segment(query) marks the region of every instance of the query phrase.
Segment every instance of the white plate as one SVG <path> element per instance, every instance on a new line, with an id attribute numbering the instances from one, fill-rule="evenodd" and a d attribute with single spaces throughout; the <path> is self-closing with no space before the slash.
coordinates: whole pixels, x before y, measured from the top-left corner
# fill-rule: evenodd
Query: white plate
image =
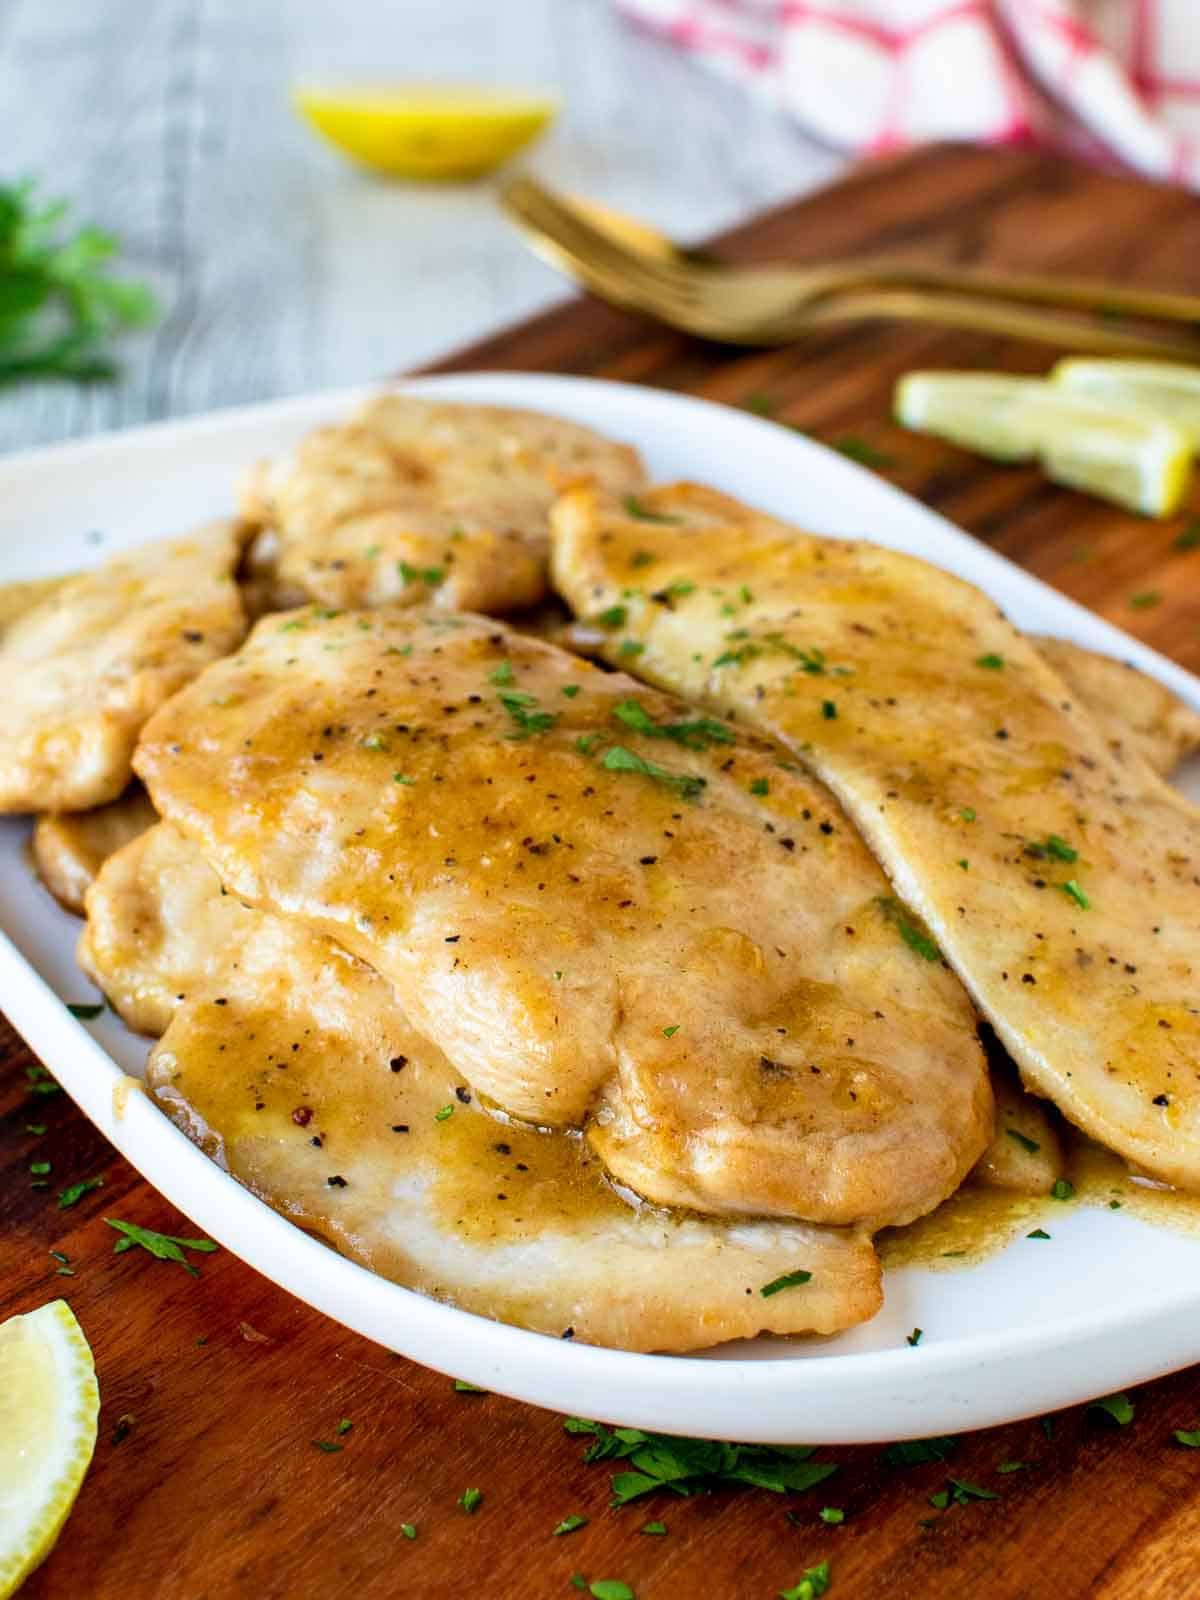
<path id="1" fill-rule="evenodd" d="M 535 1404 L 658 1430 L 768 1442 L 857 1442 L 955 1432 L 1039 1413 L 1200 1361 L 1200 1240 L 1105 1210 L 1065 1210 L 1056 1216 L 1051 1245 L 1017 1242 L 977 1267 L 949 1273 L 907 1269 L 888 1274 L 884 1311 L 865 1327 L 831 1340 L 746 1342 L 693 1358 L 636 1355 L 565 1343 L 491 1322 L 408 1292 L 343 1259 L 270 1210 L 201 1155 L 142 1094 L 119 1095 L 122 1072 L 139 1073 L 148 1047 L 108 1014 L 84 1026 L 61 1002 L 93 998 L 72 957 L 79 926 L 34 882 L 25 858 L 26 823 L 0 822 L 0 991 L 5 1011 L 69 1093 L 129 1161 L 199 1227 L 304 1301 L 391 1349 L 440 1370 Z M 656 478 L 697 477 L 821 533 L 874 540 L 931 559 L 987 590 L 1021 627 L 1066 637 L 1136 662 L 1200 708 L 1200 682 L 967 537 L 940 517 L 840 455 L 764 420 L 694 399 L 630 386 L 557 377 L 500 373 L 420 380 L 406 387 L 445 398 L 523 406 L 560 413 L 641 445 Z M 228 510 L 234 476 L 246 464 L 289 447 L 306 430 L 350 411 L 365 394 L 344 392 L 262 406 L 12 457 L 0 464 L 0 580 L 65 571 Z M 919 1348 L 904 1342 L 914 1325 L 925 1331 Z"/>

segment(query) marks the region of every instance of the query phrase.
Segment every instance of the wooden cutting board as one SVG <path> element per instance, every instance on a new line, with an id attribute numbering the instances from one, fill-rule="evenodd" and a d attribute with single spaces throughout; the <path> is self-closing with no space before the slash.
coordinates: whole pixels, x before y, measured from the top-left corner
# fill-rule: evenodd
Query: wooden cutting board
<path id="1" fill-rule="evenodd" d="M 624 1580 L 641 1600 L 769 1600 L 822 1558 L 830 1560 L 835 1598 L 952 1595 L 1021 1600 L 1200 1596 L 1200 1453 L 1175 1445 L 1171 1432 L 1200 1423 L 1200 1369 L 1143 1387 L 1132 1425 L 1118 1428 L 1077 1408 L 1054 1419 L 1051 1437 L 1034 1421 L 963 1438 L 949 1466 L 886 1467 L 872 1448 L 828 1450 L 841 1472 L 815 1493 L 785 1500 L 763 1491 L 610 1508 L 606 1467 L 587 1467 L 556 1417 L 492 1396 L 469 1395 L 312 1312 L 225 1252 L 201 1259 L 201 1278 L 135 1250 L 115 1257 L 106 1215 L 176 1234 L 188 1226 L 128 1167 L 62 1095 L 28 1096 L 29 1052 L 7 1028 L 0 1035 L 0 1317 L 66 1295 L 94 1346 L 104 1402 L 95 1461 L 58 1547 L 24 1595 L 95 1600 L 303 1600 L 319 1596 L 476 1596 L 512 1600 L 572 1595 L 571 1575 Z M 733 404 L 769 404 L 777 417 L 872 458 L 886 475 L 1032 571 L 1193 669 L 1200 669 L 1200 550 L 1181 537 L 1191 514 L 1154 524 L 1048 485 L 1033 470 L 995 467 L 898 429 L 889 419 L 893 380 L 911 366 L 993 366 L 1037 372 L 1051 352 L 985 338 L 876 325 L 825 333 L 785 352 L 736 353 L 685 339 L 595 304 L 575 301 L 444 362 L 441 371 L 490 367 L 588 374 L 684 390 Z M 1067 270 L 1200 292 L 1200 201 L 1178 192 L 1087 172 L 1039 154 L 939 147 L 861 170 L 838 186 L 757 219 L 719 243 L 731 259 L 811 258 L 887 249 L 994 265 Z M 950 1473 L 1001 1495 L 939 1513 L 927 1503 Z M 54 1200 L 64 1185 L 102 1175 L 105 1185 L 65 1211 Z M 51 1161 L 50 1188 L 32 1188 L 31 1161 Z M 591 1520 L 566 1538 L 551 1533 L 568 1512 Z M 473 1516 L 456 1503 L 468 1486 L 484 1492 Z M 648 1517 L 667 1522 L 665 1538 L 639 1535 Z M 840 1527 L 818 1519 L 824 1504 L 845 1509 Z"/>

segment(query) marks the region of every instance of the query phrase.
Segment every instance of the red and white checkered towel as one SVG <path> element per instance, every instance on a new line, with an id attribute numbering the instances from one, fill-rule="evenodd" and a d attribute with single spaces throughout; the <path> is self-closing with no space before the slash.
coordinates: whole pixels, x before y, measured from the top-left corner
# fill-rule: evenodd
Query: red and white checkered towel
<path id="1" fill-rule="evenodd" d="M 872 154 L 931 139 L 961 139 L 997 144 L 1051 144 L 1089 159 L 1200 188 L 1200 0 L 616 0 L 626 14 L 703 60 L 769 94 L 815 135 L 833 145 Z"/>

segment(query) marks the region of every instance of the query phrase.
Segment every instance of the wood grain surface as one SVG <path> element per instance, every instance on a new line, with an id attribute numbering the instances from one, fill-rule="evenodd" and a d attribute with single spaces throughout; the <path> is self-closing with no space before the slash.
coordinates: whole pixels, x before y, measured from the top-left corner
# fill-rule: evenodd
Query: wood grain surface
<path id="1" fill-rule="evenodd" d="M 834 1597 L 967 1596 L 996 1600 L 1183 1599 L 1200 1593 L 1200 1452 L 1176 1445 L 1172 1431 L 1200 1424 L 1200 1371 L 1185 1372 L 1138 1389 L 1134 1422 L 1122 1428 L 1077 1407 L 1044 1428 L 1034 1420 L 962 1438 L 950 1463 L 894 1469 L 872 1448 L 827 1450 L 840 1473 L 812 1494 L 782 1498 L 760 1491 L 610 1508 L 607 1466 L 585 1466 L 559 1418 L 491 1396 L 457 1394 L 449 1383 L 350 1334 L 282 1293 L 226 1252 L 201 1258 L 199 1279 L 136 1250 L 115 1257 L 108 1215 L 178 1234 L 187 1226 L 111 1149 L 62 1094 L 29 1097 L 29 1052 L 8 1032 L 0 1040 L 0 1218 L 0 1315 L 27 1310 L 62 1292 L 77 1312 L 95 1349 L 103 1399 L 97 1456 L 57 1550 L 24 1591 L 30 1599 L 161 1600 L 481 1595 L 503 1600 L 572 1595 L 571 1575 L 624 1580 L 640 1600 L 768 1600 L 827 1558 Z M 485 366 L 586 373 L 681 389 L 737 404 L 765 394 L 784 419 L 830 441 L 858 440 L 886 459 L 885 474 L 1034 572 L 1194 669 L 1200 667 L 1200 549 L 1178 544 L 1191 513 L 1153 524 L 1050 486 L 1026 468 L 996 468 L 899 430 L 888 418 L 892 381 L 909 366 L 985 364 L 1032 372 L 1048 361 L 1042 349 L 884 326 L 838 331 L 782 352 L 744 354 L 689 342 L 593 304 L 573 303 L 446 362 L 442 370 Z M 1015 266 L 1083 269 L 1125 280 L 1200 291 L 1200 202 L 1181 193 L 1085 172 L 1033 153 L 987 153 L 943 147 L 863 171 L 835 189 L 760 219 L 723 242 L 731 257 L 809 257 L 886 247 Z M 951 1475 L 1000 1495 L 939 1511 L 927 1502 Z M 64 1184 L 103 1174 L 104 1185 L 64 1212 L 54 1199 Z M 568 1512 L 588 1517 L 588 1526 L 563 1538 L 551 1531 Z M 29 1164 L 51 1160 L 50 1188 L 33 1188 Z M 473 1516 L 457 1503 L 468 1486 L 484 1493 Z M 650 1517 L 668 1524 L 665 1538 L 639 1534 Z M 840 1527 L 818 1519 L 824 1505 L 845 1509 Z M 73 1276 L 59 1276 L 52 1249 L 67 1255 Z"/>

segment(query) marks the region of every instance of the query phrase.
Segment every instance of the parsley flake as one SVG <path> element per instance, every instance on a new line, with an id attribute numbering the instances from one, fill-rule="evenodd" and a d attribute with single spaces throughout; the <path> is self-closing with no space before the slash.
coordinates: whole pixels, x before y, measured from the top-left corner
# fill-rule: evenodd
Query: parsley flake
<path id="1" fill-rule="evenodd" d="M 454 1114 L 454 1105 L 450 1103 L 441 1107 L 434 1115 L 434 1120 L 439 1123 L 447 1120 Z"/>
<path id="2" fill-rule="evenodd" d="M 418 568 L 411 565 L 406 561 L 401 560 L 396 563 L 397 569 L 405 585 L 407 586 L 419 581 L 430 587 L 435 587 L 443 581 L 445 574 L 443 568 L 438 567 Z"/>
<path id="3" fill-rule="evenodd" d="M 1097 1400 L 1089 1404 L 1086 1409 L 1089 1416 L 1094 1414 L 1098 1416 L 1106 1417 L 1118 1426 L 1125 1426 L 1133 1421 L 1135 1413 L 1134 1404 L 1125 1393 L 1121 1392 L 1114 1395 Z"/>
<path id="4" fill-rule="evenodd" d="M 1050 1192 L 1053 1198 L 1060 1201 L 1065 1201 L 1074 1197 L 1075 1193 L 1074 1185 L 1069 1180 L 1062 1178 L 1057 1178 L 1054 1183 Z"/>
<path id="5" fill-rule="evenodd" d="M 490 1391 L 461 1379 L 454 1379 L 453 1388 L 456 1393 L 479 1395 L 487 1395 Z"/>
<path id="6" fill-rule="evenodd" d="M 1188 550 L 1200 547 L 1200 518 L 1192 518 L 1173 541 L 1173 548 L 1180 550 Z"/>
<path id="7" fill-rule="evenodd" d="M 408 1523 L 401 1523 L 401 1533 L 406 1539 L 413 1540 L 417 1539 L 417 1529 L 415 1525 Z"/>
<path id="8" fill-rule="evenodd" d="M 1082 909 L 1090 909 L 1091 902 L 1079 883 L 1073 878 L 1057 886 L 1066 894 Z"/>
<path id="9" fill-rule="evenodd" d="M 905 944 L 926 961 L 934 962 L 941 959 L 940 948 L 921 927 L 911 920 L 894 896 L 877 897 L 876 903 L 884 917 L 894 925 Z"/>
<path id="10" fill-rule="evenodd" d="M 510 717 L 514 726 L 509 736 L 514 739 L 523 739 L 532 735 L 546 732 L 555 726 L 558 720 L 558 713 L 530 710 L 537 704 L 536 697 L 524 691 L 502 690 L 498 693 L 498 699 Z"/>
<path id="11" fill-rule="evenodd" d="M 114 1253 L 122 1253 L 138 1245 L 158 1259 L 179 1262 L 191 1276 L 199 1276 L 198 1270 L 188 1262 L 184 1254 L 184 1249 L 202 1253 L 214 1253 L 219 1247 L 215 1242 L 206 1238 L 190 1239 L 168 1236 L 126 1221 L 105 1217 L 103 1221 L 124 1236 L 114 1244 Z"/>
<path id="12" fill-rule="evenodd" d="M 619 772 L 624 771 L 637 773 L 648 777 L 675 791 L 683 798 L 693 800 L 698 798 L 707 781 L 704 777 L 691 774 L 679 774 L 645 760 L 625 747 L 617 745 L 608 749 L 600 761 L 605 770 Z"/>
<path id="13" fill-rule="evenodd" d="M 51 1171 L 51 1163 L 48 1161 L 35 1161 L 30 1163 L 29 1169 L 30 1173 L 36 1176 L 44 1176 Z"/>
<path id="14" fill-rule="evenodd" d="M 957 1447 L 957 1439 L 948 1435 L 923 1440 L 903 1441 L 889 1446 L 882 1453 L 880 1458 L 883 1465 L 892 1468 L 902 1468 L 947 1460 Z"/>
<path id="15" fill-rule="evenodd" d="M 1200 1448 L 1200 1429 L 1192 1430 L 1176 1429 L 1173 1433 L 1173 1437 L 1179 1444 L 1192 1449 Z"/>
<path id="16" fill-rule="evenodd" d="M 561 692 L 563 696 L 570 699 L 576 697 L 580 691 L 580 686 L 573 684 L 562 686 Z"/>
<path id="17" fill-rule="evenodd" d="M 1157 591 L 1144 591 L 1131 596 L 1129 600 L 1130 607 L 1134 609 L 1148 609 L 1158 606 L 1162 600 L 1162 594 Z"/>
<path id="18" fill-rule="evenodd" d="M 660 524 L 679 524 L 683 519 L 677 516 L 662 513 L 648 507 L 634 494 L 627 494 L 623 501 L 624 508 L 629 515 L 639 520 Z"/>
<path id="19" fill-rule="evenodd" d="M 920 1342 L 923 1335 L 923 1329 L 915 1326 L 911 1333 L 906 1336 L 906 1343 L 912 1347 L 916 1347 Z"/>
<path id="20" fill-rule="evenodd" d="M 812 1277 L 811 1271 L 800 1269 L 781 1275 L 760 1288 L 760 1295 L 766 1298 L 791 1288 L 804 1285 L 811 1281 Z"/>
<path id="21" fill-rule="evenodd" d="M 58 1209 L 63 1210 L 71 1208 L 87 1193 L 103 1186 L 105 1179 L 101 1176 L 93 1179 L 84 1180 L 68 1187 L 59 1194 L 57 1202 Z"/>
<path id="22" fill-rule="evenodd" d="M 971 824 L 977 820 L 977 812 L 972 808 L 968 807 L 962 807 L 958 813 L 960 820 Z"/>
<path id="23" fill-rule="evenodd" d="M 645 644 L 628 638 L 621 642 L 618 652 L 619 655 L 629 657 L 639 655 L 645 651 Z"/>
<path id="24" fill-rule="evenodd" d="M 474 1514 L 483 1500 L 483 1493 L 479 1488 L 469 1487 L 463 1493 L 458 1502 L 462 1509 L 469 1514 Z"/>
<path id="25" fill-rule="evenodd" d="M 553 1530 L 553 1536 L 565 1536 L 587 1525 L 588 1518 L 575 1514 L 568 1514 Z"/>
<path id="26" fill-rule="evenodd" d="M 598 614 L 594 620 L 600 626 L 615 628 L 623 626 L 627 618 L 627 607 L 617 604 Z"/>
<path id="27" fill-rule="evenodd" d="M 1040 1149 L 1040 1144 L 1017 1129 L 1007 1127 L 1005 1131 L 1007 1136 L 1029 1154 L 1036 1154 Z"/>
<path id="28" fill-rule="evenodd" d="M 815 1566 L 806 1570 L 798 1584 L 787 1590 L 779 1592 L 779 1600 L 816 1600 L 828 1590 L 830 1582 L 830 1565 L 826 1559 Z"/>
<path id="29" fill-rule="evenodd" d="M 80 1020 L 91 1020 L 100 1015 L 104 1009 L 104 1003 L 68 1003 L 67 1008 L 72 1016 Z"/>
<path id="30" fill-rule="evenodd" d="M 664 1036 L 669 1039 L 673 1037 L 679 1030 L 680 1025 L 670 1025 L 663 1028 L 662 1032 Z"/>
<path id="31" fill-rule="evenodd" d="M 822 716 L 824 720 L 836 720 L 838 716 L 837 706 L 835 702 L 828 700 L 822 701 Z"/>
<path id="32" fill-rule="evenodd" d="M 657 1520 L 648 1522 L 642 1526 L 639 1531 L 641 1535 L 664 1536 L 669 1532 L 667 1526 L 662 1522 Z"/>
<path id="33" fill-rule="evenodd" d="M 881 451 L 862 439 L 854 436 L 845 436 L 834 441 L 834 448 L 839 452 L 862 465 L 880 470 L 895 466 L 896 458 Z"/>
<path id="34" fill-rule="evenodd" d="M 393 782 L 398 785 L 409 786 L 415 784 L 415 778 L 400 772 L 395 772 L 393 775 Z"/>
<path id="35" fill-rule="evenodd" d="M 1049 1240 L 1052 1236 L 1042 1228 L 1037 1228 L 1026 1235 L 1027 1238 L 1037 1240 Z"/>
<path id="36" fill-rule="evenodd" d="M 502 686 L 511 684 L 514 679 L 514 672 L 511 661 L 505 660 L 496 667 L 489 675 L 488 681 L 493 685 Z"/>
<path id="37" fill-rule="evenodd" d="M 636 1600 L 634 1592 L 627 1584 L 619 1580 L 602 1579 L 593 1581 L 589 1586 L 588 1591 L 596 1600 Z"/>
<path id="38" fill-rule="evenodd" d="M 634 730 L 648 737 L 668 739 L 690 749 L 703 750 L 714 744 L 730 744 L 735 742 L 736 734 L 723 723 L 712 719 L 700 718 L 678 723 L 658 723 L 637 699 L 627 698 L 613 708 L 613 717 Z"/>
<path id="39" fill-rule="evenodd" d="M 314 1439 L 310 1441 L 313 1447 L 324 1453 L 338 1453 L 342 1451 L 343 1446 L 335 1442 Z"/>
<path id="40" fill-rule="evenodd" d="M 820 1520 L 831 1525 L 839 1525 L 845 1522 L 845 1513 L 843 1509 L 835 1507 L 825 1507 L 820 1510 L 819 1515 Z"/>
<path id="41" fill-rule="evenodd" d="M 976 658 L 975 665 L 988 670 L 1002 670 L 1005 666 L 1005 661 L 1003 657 L 994 653 L 989 653 Z"/>

